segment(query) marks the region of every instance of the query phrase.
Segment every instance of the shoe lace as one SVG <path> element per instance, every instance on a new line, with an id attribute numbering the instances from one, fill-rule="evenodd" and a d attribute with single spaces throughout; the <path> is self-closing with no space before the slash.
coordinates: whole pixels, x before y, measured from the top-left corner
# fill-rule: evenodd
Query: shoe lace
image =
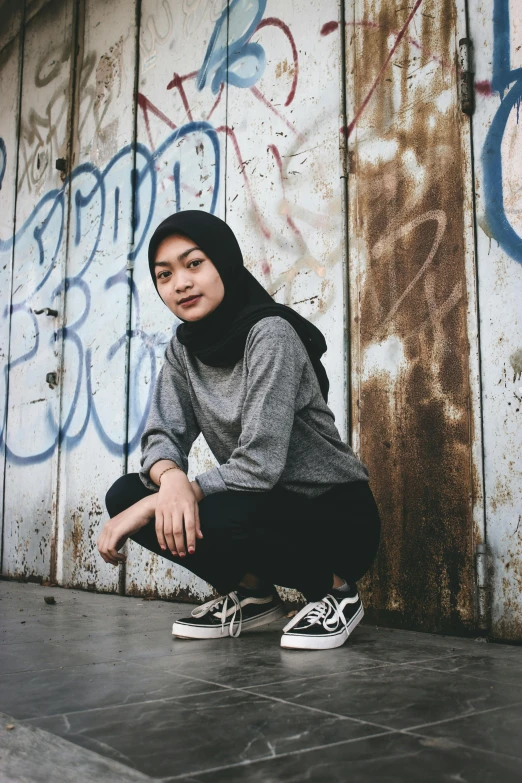
<path id="1" fill-rule="evenodd" d="M 323 600 L 316 602 L 312 605 L 312 608 L 308 611 L 306 619 L 307 619 L 309 625 L 313 625 L 323 620 L 326 616 L 331 610 L 331 607 L 325 598 Z"/>
<path id="2" fill-rule="evenodd" d="M 242 627 L 242 607 L 236 591 L 233 591 L 228 594 L 209 601 L 197 607 L 191 612 L 192 616 L 198 618 L 210 612 L 216 617 L 221 620 L 221 633 L 224 633 L 225 626 L 229 609 L 229 603 L 234 605 L 230 623 L 230 636 L 236 638 L 240 635 Z M 237 627 L 234 631 L 234 624 L 236 621 L 236 616 L 239 611 L 239 618 Z"/>
<path id="3" fill-rule="evenodd" d="M 284 628 L 282 632 L 286 632 L 299 623 L 302 619 L 306 620 L 308 627 L 320 622 L 325 621 L 325 625 L 337 625 L 339 621 L 346 626 L 347 621 L 336 600 L 333 596 L 328 595 L 319 601 L 315 602 L 311 602 L 301 609 Z"/>

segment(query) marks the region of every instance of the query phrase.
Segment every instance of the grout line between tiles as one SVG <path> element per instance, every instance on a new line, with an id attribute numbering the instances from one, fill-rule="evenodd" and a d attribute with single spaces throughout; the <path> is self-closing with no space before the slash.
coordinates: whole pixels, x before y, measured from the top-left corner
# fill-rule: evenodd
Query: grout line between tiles
<path id="1" fill-rule="evenodd" d="M 368 659 L 376 662 L 372 665 L 358 667 L 354 669 L 341 670 L 324 674 L 312 675 L 296 677 L 287 677 L 283 679 L 265 682 L 254 686 L 250 685 L 246 686 L 225 686 L 237 690 L 241 690 L 254 687 L 261 688 L 291 682 L 297 682 L 301 680 L 308 680 L 325 678 L 342 674 L 348 674 L 374 670 L 391 667 L 401 667 L 413 665 L 412 661 L 399 663 L 395 662 L 385 662 L 378 659 Z M 173 673 L 193 679 L 201 679 L 191 675 L 187 675 L 177 670 L 173 670 L 169 668 L 157 670 L 169 674 Z M 437 660 L 455 657 L 452 653 L 451 655 L 439 656 Z M 136 661 L 137 664 L 146 668 L 146 664 Z M 420 659 L 419 664 L 426 660 L 434 660 L 431 658 L 426 659 Z"/>
<path id="2" fill-rule="evenodd" d="M 448 671 L 436 669 L 432 667 L 418 665 L 419 669 L 427 670 L 441 674 L 458 674 L 459 676 L 502 685 L 514 686 L 519 688 L 522 687 L 522 682 L 508 682 L 504 680 L 499 680 L 494 677 L 489 677 L 471 674 L 458 671 Z"/>
<path id="3" fill-rule="evenodd" d="M 194 680 L 223 688 L 236 693 L 246 693 L 253 696 L 267 700 L 273 701 L 297 708 L 317 713 L 322 714 L 342 720 L 354 722 L 360 724 L 367 725 L 386 731 L 384 732 L 397 731 L 394 728 L 380 724 L 324 710 L 304 704 L 293 702 L 277 697 L 266 694 L 261 694 L 255 691 L 248 690 L 246 687 L 240 688 L 235 688 L 234 686 L 222 685 L 213 681 L 205 680 L 204 679 L 178 673 L 178 675 L 187 679 Z"/>
<path id="4" fill-rule="evenodd" d="M 519 762 L 522 766 L 522 758 L 519 756 L 515 756 L 501 752 L 483 748 L 479 746 L 473 746 L 457 740 L 450 740 L 454 746 L 466 749 L 475 752 L 479 752 L 488 755 L 493 755 L 502 758 L 507 758 Z M 438 738 L 430 735 L 426 735 L 417 732 L 405 730 L 401 730 L 397 732 L 409 736 L 416 737 L 428 740 L 433 740 Z"/>
<path id="5" fill-rule="evenodd" d="M 161 779 L 161 783 L 168 783 L 185 778 L 190 780 L 191 777 L 198 775 L 203 775 L 240 767 L 246 767 L 260 762 L 277 760 L 293 756 L 320 750 L 327 750 L 334 747 L 351 744 L 365 740 L 393 734 L 398 732 L 391 730 L 387 730 L 381 732 L 361 737 L 347 739 L 325 744 L 288 751 L 278 754 L 265 756 L 250 760 L 245 760 L 235 763 L 182 774 Z"/>
<path id="6" fill-rule="evenodd" d="M 67 717 L 79 714 L 84 714 L 116 708 L 121 708 L 159 703 L 163 703 L 183 699 L 200 697 L 200 696 L 219 693 L 219 690 L 208 690 L 180 696 L 163 697 L 161 698 L 110 704 L 97 707 L 93 707 L 77 710 L 69 710 L 57 713 L 48 714 L 31 718 L 19 718 L 27 722 L 43 720 L 48 718 Z M 224 690 L 225 686 L 217 686 Z"/>
<path id="7" fill-rule="evenodd" d="M 505 704 L 483 710 L 478 710 L 461 715 L 454 716 L 436 721 L 422 724 L 418 724 L 400 729 L 396 729 L 397 731 L 406 732 L 413 732 L 420 729 L 427 728 L 448 723 L 459 720 L 463 720 L 468 718 L 491 713 L 515 707 L 521 706 L 522 702 L 518 701 L 509 704 Z"/>
<path id="8" fill-rule="evenodd" d="M 371 671 L 375 669 L 380 669 L 392 667 L 400 667 L 412 665 L 414 663 L 410 661 L 400 663 L 380 661 L 379 659 L 368 659 L 375 661 L 374 665 L 363 666 L 343 671 L 339 671 L 322 674 L 298 677 L 291 677 L 280 680 L 271 681 L 254 686 L 240 686 L 239 690 L 250 687 L 254 687 L 259 688 L 291 682 L 296 682 L 303 680 L 327 678 L 341 674 L 357 674 L 360 672 Z M 447 656 L 440 656 L 437 660 L 454 657 L 452 654 Z M 432 658 L 427 659 L 420 659 L 419 664 L 424 660 L 432 660 Z"/>

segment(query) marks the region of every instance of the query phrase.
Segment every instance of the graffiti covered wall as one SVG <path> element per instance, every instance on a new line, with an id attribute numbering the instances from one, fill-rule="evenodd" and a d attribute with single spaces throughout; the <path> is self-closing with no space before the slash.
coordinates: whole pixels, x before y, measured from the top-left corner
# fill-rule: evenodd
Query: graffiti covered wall
<path id="1" fill-rule="evenodd" d="M 494 373 L 484 358 L 484 301 L 492 300 L 491 256 L 481 255 L 481 232 L 486 224 L 500 264 L 519 269 L 515 181 L 498 186 L 500 152 L 494 131 L 482 140 L 459 107 L 457 42 L 467 31 L 465 7 L 454 0 L 417 0 L 411 7 L 385 0 L 373 3 L 249 0 L 116 0 L 41 0 L 1 5 L 6 21 L 0 54 L 2 110 L 0 117 L 0 233 L 2 397 L 2 444 L 5 467 L 2 573 L 96 589 L 200 598 L 208 593 L 206 584 L 130 544 L 125 572 L 106 567 L 95 549 L 107 487 L 122 471 L 138 469 L 140 436 L 165 347 L 176 326 L 151 286 L 146 259 L 147 238 L 160 220 L 178 209 L 201 208 L 225 217 L 237 233 L 248 267 L 279 301 L 293 306 L 328 335 L 325 363 L 331 382 L 330 403 L 343 438 L 351 438 L 370 468 L 384 523 L 383 548 L 364 589 L 376 619 L 428 629 L 471 629 L 477 624 L 475 550 L 485 539 L 484 507 L 496 527 L 495 509 L 483 494 L 483 444 L 488 488 L 488 448 L 499 449 L 499 409 L 482 403 Z M 516 148 L 516 64 L 505 57 L 505 23 L 493 73 L 478 80 L 477 116 L 502 93 L 500 115 L 509 114 L 510 156 Z M 475 175 L 486 199 L 475 252 L 471 130 L 475 147 Z M 214 462 L 207 445 L 199 438 L 191 452 L 190 475 Z M 492 32 L 508 5 L 499 1 L 483 10 Z M 513 467 L 508 480 L 512 497 L 521 492 L 520 476 Z M 485 265 L 477 298 L 475 264 Z M 514 303 L 517 288 L 519 277 L 508 287 Z"/>

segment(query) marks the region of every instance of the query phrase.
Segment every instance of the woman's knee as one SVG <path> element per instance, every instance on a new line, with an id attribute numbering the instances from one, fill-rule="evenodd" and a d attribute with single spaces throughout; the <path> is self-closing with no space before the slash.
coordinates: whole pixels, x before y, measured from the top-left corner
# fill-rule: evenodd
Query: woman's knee
<path id="1" fill-rule="evenodd" d="M 106 507 L 110 517 L 113 517 L 120 513 L 148 495 L 152 494 L 151 490 L 148 490 L 141 481 L 138 473 L 130 473 L 119 477 L 112 485 L 107 492 L 105 499 Z"/>

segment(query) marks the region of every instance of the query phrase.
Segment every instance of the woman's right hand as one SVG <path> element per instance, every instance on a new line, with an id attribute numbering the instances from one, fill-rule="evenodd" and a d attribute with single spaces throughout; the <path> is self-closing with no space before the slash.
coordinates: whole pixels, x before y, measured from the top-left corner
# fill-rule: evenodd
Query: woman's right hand
<path id="1" fill-rule="evenodd" d="M 155 511 L 155 495 L 145 497 L 106 522 L 101 532 L 97 542 L 98 549 L 105 562 L 117 566 L 127 558 L 119 552 L 131 534 L 136 532 L 153 518 Z"/>
<path id="2" fill-rule="evenodd" d="M 165 472 L 162 477 L 157 499 L 155 528 L 158 542 L 162 550 L 169 549 L 173 555 L 182 557 L 195 552 L 197 538 L 203 538 L 200 525 L 198 502 L 194 491 L 184 471 L 173 469 Z"/>

